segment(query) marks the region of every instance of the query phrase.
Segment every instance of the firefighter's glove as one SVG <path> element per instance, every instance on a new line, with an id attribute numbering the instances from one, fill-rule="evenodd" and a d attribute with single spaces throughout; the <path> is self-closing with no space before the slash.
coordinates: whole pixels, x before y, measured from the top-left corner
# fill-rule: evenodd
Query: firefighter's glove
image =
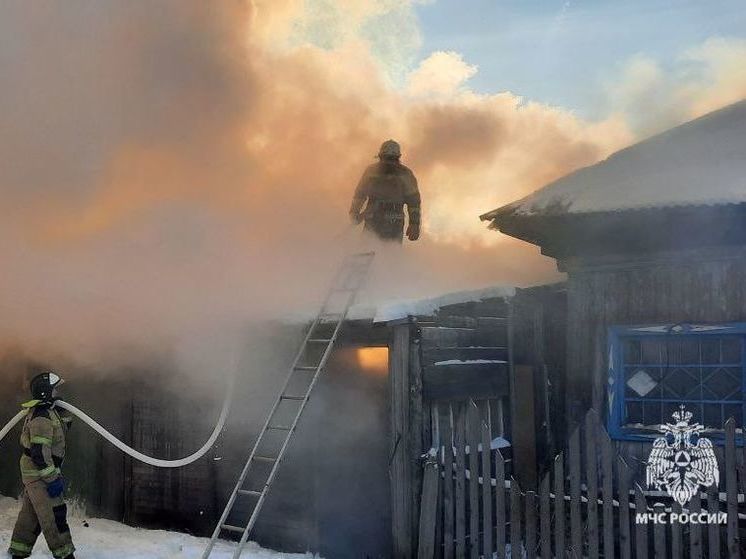
<path id="1" fill-rule="evenodd" d="M 48 494 L 50 498 L 56 498 L 63 494 L 64 488 L 64 481 L 61 476 L 49 483 L 48 483 L 46 488 Z"/>
<path id="2" fill-rule="evenodd" d="M 420 234 L 420 223 L 409 223 L 406 233 L 407 237 L 410 241 L 415 241 L 419 238 Z"/>

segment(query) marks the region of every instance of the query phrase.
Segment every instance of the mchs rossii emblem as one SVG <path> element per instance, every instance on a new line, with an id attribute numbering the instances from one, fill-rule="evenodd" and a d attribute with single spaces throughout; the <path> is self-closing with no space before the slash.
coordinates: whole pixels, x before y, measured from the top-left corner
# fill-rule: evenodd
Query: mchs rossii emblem
<path id="1" fill-rule="evenodd" d="M 675 423 L 661 425 L 660 431 L 665 434 L 654 441 L 647 465 L 647 487 L 653 486 L 659 490 L 666 490 L 671 497 L 682 506 L 689 502 L 701 486 L 706 487 L 719 484 L 719 471 L 711 440 L 698 436 L 705 428 L 699 423 L 689 424 L 693 413 L 686 411 L 682 404 L 679 411 L 672 413 Z M 696 436 L 696 445 L 691 441 Z"/>

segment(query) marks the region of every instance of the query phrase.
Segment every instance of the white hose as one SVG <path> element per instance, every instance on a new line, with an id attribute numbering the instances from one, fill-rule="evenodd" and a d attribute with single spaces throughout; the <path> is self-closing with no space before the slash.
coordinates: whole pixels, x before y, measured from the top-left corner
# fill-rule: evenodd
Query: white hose
<path id="1" fill-rule="evenodd" d="M 139 461 L 159 468 L 179 468 L 190 464 L 201 458 L 212 448 L 224 427 L 231 407 L 233 391 L 233 379 L 228 384 L 226 395 L 218 421 L 211 435 L 204 445 L 196 452 L 184 458 L 176 460 L 166 460 L 154 458 L 141 453 L 127 445 L 110 433 L 89 416 L 74 406 L 61 400 L 55 401 L 55 406 L 66 410 L 74 414 L 91 428 L 120 450 Z M 0 442 L 7 434 L 26 414 L 28 410 L 22 410 L 13 419 L 0 430 Z"/>
<path id="2" fill-rule="evenodd" d="M 0 431 L 0 440 L 1 442 L 4 438 L 13 428 L 18 423 L 24 418 L 28 411 L 24 409 L 21 411 L 4 426 Z"/>

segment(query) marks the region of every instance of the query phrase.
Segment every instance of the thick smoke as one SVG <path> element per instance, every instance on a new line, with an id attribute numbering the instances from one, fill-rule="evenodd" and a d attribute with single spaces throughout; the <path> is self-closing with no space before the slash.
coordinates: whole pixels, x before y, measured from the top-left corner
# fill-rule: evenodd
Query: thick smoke
<path id="1" fill-rule="evenodd" d="M 189 339 L 205 341 L 246 321 L 289 316 L 314 306 L 337 260 L 360 239 L 347 225 L 346 212 L 354 185 L 384 138 L 397 137 L 420 181 L 425 219 L 423 240 L 380 258 L 374 291 L 391 298 L 421 296 L 500 283 L 526 284 L 554 277 L 554 266 L 535 249 L 485 230 L 477 216 L 576 168 L 593 163 L 633 139 L 620 116 L 590 124 L 561 109 L 524 101 L 512 94 L 479 95 L 469 90 L 467 80 L 476 70 L 454 53 L 436 53 L 409 72 L 420 39 L 410 2 L 326 2 L 323 14 L 310 2 L 164 0 L 160 2 L 26 2 L 15 0 L 0 7 L 0 159 L 2 166 L 0 220 L 0 297 L 2 345 L 19 347 L 36 356 L 72 355 L 84 361 L 185 346 L 197 353 Z"/>

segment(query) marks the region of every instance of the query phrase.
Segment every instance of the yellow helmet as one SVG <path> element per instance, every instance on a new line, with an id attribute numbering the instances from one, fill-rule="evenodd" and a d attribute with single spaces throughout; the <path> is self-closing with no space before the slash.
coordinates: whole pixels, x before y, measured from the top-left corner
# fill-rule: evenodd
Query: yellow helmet
<path id="1" fill-rule="evenodd" d="M 383 142 L 379 150 L 378 157 L 382 159 L 399 159 L 401 156 L 401 149 L 399 143 L 391 139 Z"/>

